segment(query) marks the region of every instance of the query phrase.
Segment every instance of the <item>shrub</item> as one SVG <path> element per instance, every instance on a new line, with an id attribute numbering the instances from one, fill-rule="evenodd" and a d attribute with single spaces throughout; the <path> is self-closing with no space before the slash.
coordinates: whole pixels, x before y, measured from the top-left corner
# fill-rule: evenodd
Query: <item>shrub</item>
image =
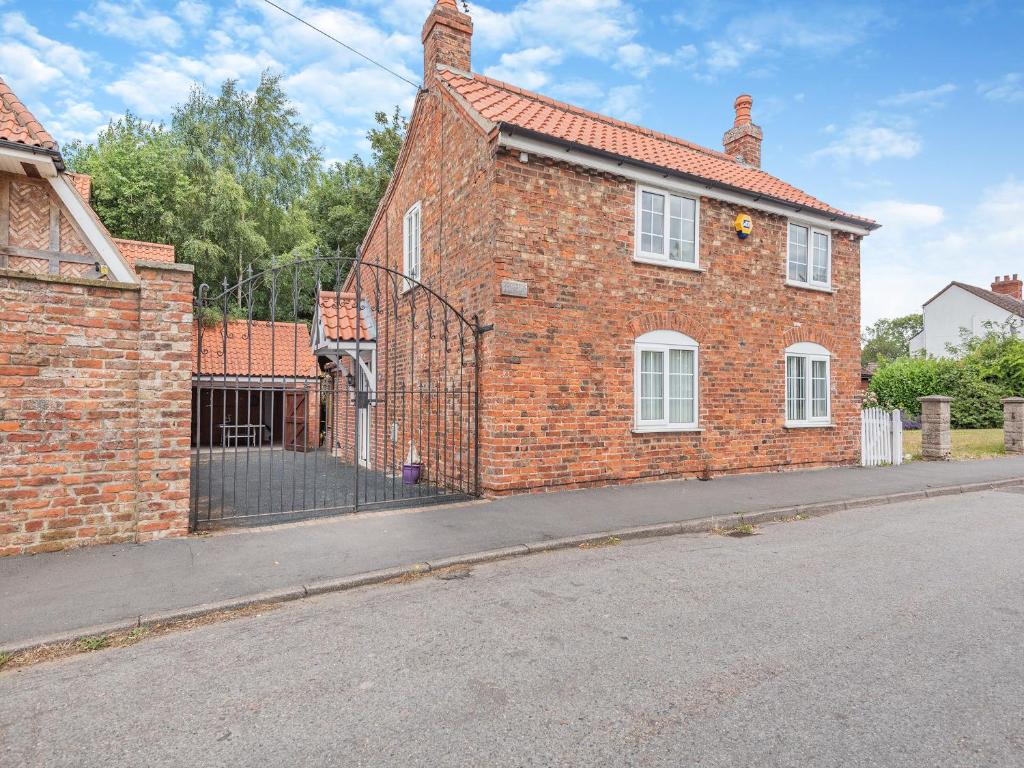
<path id="1" fill-rule="evenodd" d="M 1005 354 L 998 359 L 994 366 L 996 374 L 1001 378 L 1013 395 L 1018 396 L 1024 396 L 1024 342 L 1019 342 L 1007 350 Z"/>
<path id="2" fill-rule="evenodd" d="M 874 394 L 880 407 L 891 409 L 898 408 L 906 415 L 920 416 L 920 404 L 917 398 L 931 394 L 947 394 L 938 390 L 940 376 L 939 371 L 946 361 L 931 359 L 901 358 L 890 362 L 883 362 L 875 372 L 870 383 L 869 391 Z M 941 377 L 948 380 L 949 375 Z"/>
<path id="3" fill-rule="evenodd" d="M 920 404 L 918 398 L 929 395 L 944 395 L 954 398 L 951 407 L 951 423 L 954 428 L 983 428 L 1002 426 L 1002 408 L 1000 400 L 1013 391 L 1001 377 L 993 380 L 986 370 L 969 358 L 963 360 L 902 358 L 880 366 L 873 376 L 870 386 L 879 406 L 886 408 L 899 408 L 905 415 L 915 419 L 920 416 Z"/>
<path id="4" fill-rule="evenodd" d="M 951 427 L 959 429 L 974 429 L 1003 427 L 1003 409 L 1000 400 L 1009 393 L 999 384 L 983 380 L 978 371 L 967 365 L 962 372 L 951 395 L 954 399 L 951 405 Z"/>

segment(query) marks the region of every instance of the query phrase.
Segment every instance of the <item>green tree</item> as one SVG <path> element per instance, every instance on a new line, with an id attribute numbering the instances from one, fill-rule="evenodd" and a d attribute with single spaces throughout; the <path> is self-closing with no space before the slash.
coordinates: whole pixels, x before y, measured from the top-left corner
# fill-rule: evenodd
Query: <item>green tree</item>
<path id="1" fill-rule="evenodd" d="M 397 109 L 390 115 L 377 112 L 375 125 L 367 134 L 371 149 L 368 161 L 358 156 L 324 170 L 320 151 L 281 87 L 281 76 L 265 72 L 252 94 L 232 80 L 225 81 L 216 94 L 196 87 L 185 102 L 174 108 L 169 126 L 147 123 L 129 113 L 111 123 L 92 144 L 71 143 L 64 153 L 71 169 L 93 176 L 93 203 L 100 218 L 114 236 L 174 244 L 180 261 L 196 265 L 195 282 L 208 284 L 213 295 L 245 278 L 251 268 L 255 273 L 277 264 L 278 317 L 291 310 L 291 284 L 299 282 L 304 296 L 313 290 L 317 276 L 291 266 L 316 252 L 353 254 L 364 237 L 394 170 L 408 125 Z M 269 280 L 260 280 L 254 298 L 257 318 L 270 313 Z M 236 313 L 248 299 L 240 286 L 228 310 Z"/>
<path id="2" fill-rule="evenodd" d="M 184 258 L 198 265 L 197 258 L 217 269 L 204 271 L 205 282 L 240 282 L 251 265 L 255 269 L 267 268 L 271 254 L 287 254 L 296 251 L 311 252 L 315 244 L 313 230 L 303 204 L 304 197 L 317 176 L 321 162 L 320 150 L 313 144 L 309 127 L 301 123 L 280 84 L 280 76 L 264 72 L 253 94 L 247 93 L 233 80 L 226 80 L 216 96 L 195 87 L 186 102 L 175 109 L 171 124 L 184 152 L 185 169 L 194 185 L 189 204 L 189 221 L 183 232 Z"/>
<path id="3" fill-rule="evenodd" d="M 893 319 L 880 319 L 866 329 L 862 336 L 862 364 L 876 363 L 882 360 L 892 360 L 910 355 L 910 340 L 923 330 L 923 316 L 919 314 L 911 314 Z"/>
<path id="4" fill-rule="evenodd" d="M 392 177 L 408 126 L 397 107 L 391 115 L 380 111 L 375 114 L 376 127 L 368 131 L 367 138 L 371 147 L 370 162 L 357 155 L 344 162 L 337 162 L 321 174 L 308 196 L 308 207 L 313 218 L 317 241 L 320 247 L 331 253 L 337 251 L 345 255 L 353 255 L 365 236 L 378 205 Z"/>
<path id="5" fill-rule="evenodd" d="M 174 135 L 161 125 L 145 122 L 129 112 L 112 122 L 100 132 L 94 145 L 71 141 L 64 149 L 65 160 L 72 171 L 92 176 L 92 204 L 101 220 L 116 237 L 162 243 L 174 242 L 178 226 L 176 215 L 180 200 L 188 194 L 189 181 L 184 172 L 182 151 Z"/>

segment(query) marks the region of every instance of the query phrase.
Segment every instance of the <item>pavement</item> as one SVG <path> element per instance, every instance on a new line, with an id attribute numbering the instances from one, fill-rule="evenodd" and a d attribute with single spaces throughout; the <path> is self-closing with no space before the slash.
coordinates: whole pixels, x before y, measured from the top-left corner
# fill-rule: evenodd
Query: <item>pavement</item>
<path id="1" fill-rule="evenodd" d="M 819 514 L 858 500 L 924 493 L 939 488 L 1024 480 L 1024 456 L 964 462 L 915 462 L 898 467 L 830 469 L 724 477 L 707 482 L 688 480 L 526 495 L 449 506 L 352 515 L 313 522 L 159 541 L 140 545 L 110 545 L 41 555 L 0 558 L 0 648 L 7 650 L 169 618 L 248 600 L 286 600 L 352 585 L 351 576 L 384 571 L 376 580 L 389 578 L 388 568 L 436 568 L 448 561 L 528 553 L 573 537 L 607 533 L 651 535 L 648 526 L 696 521 L 691 531 L 737 515 L 770 514 L 798 506 Z M 686 528 L 670 527 L 662 532 L 677 533 Z"/>
<path id="2" fill-rule="evenodd" d="M 101 765 L 180 766 L 455 766 L 762 767 L 1009 768 L 1024 765 L 1024 665 L 1020 664 L 1024 589 L 1024 492 L 1018 487 L 844 511 L 826 517 L 762 526 L 759 535 L 741 539 L 704 535 L 649 539 L 475 566 L 465 578 L 442 580 L 430 575 L 412 582 L 313 597 L 253 616 L 0 674 L 0 765 L 35 767 Z"/>

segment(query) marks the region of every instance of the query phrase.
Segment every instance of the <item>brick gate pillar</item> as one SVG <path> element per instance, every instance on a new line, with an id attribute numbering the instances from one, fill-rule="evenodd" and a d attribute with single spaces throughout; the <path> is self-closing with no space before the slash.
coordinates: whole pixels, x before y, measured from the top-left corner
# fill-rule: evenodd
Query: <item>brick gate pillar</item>
<path id="1" fill-rule="evenodd" d="M 922 440 L 922 457 L 927 460 L 948 460 L 951 453 L 950 404 L 953 398 L 937 395 L 933 395 L 919 398 L 922 408 L 921 418 Z"/>
<path id="2" fill-rule="evenodd" d="M 193 266 L 160 262 L 136 261 L 135 268 L 141 283 L 139 312 L 138 483 L 136 498 L 137 541 L 145 541 L 160 537 L 184 535 L 188 532 L 190 490 L 191 388 L 192 353 L 191 346 Z"/>
<path id="3" fill-rule="evenodd" d="M 1024 454 L 1024 397 L 1010 397 L 1002 400 L 1004 412 L 1004 441 L 1006 454 Z"/>

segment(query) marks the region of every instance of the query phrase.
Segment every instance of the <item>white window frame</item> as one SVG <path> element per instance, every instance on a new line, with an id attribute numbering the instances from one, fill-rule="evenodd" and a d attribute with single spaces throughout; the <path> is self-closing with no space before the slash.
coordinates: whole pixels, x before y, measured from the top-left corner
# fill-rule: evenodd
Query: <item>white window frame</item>
<path id="1" fill-rule="evenodd" d="M 785 278 L 787 285 L 812 288 L 822 290 L 831 290 L 832 266 L 832 236 L 830 231 L 805 220 L 789 219 L 787 223 L 786 258 Z M 793 226 L 802 228 L 808 231 L 807 246 L 807 281 L 802 281 L 790 276 L 791 252 L 792 241 L 791 236 Z M 824 281 L 815 280 L 813 273 L 813 256 L 815 235 L 825 235 L 827 243 L 826 277 Z"/>
<path id="2" fill-rule="evenodd" d="M 794 428 L 831 426 L 831 353 L 823 346 L 809 342 L 802 342 L 790 346 L 785 350 L 783 371 L 785 383 L 783 409 L 786 427 Z M 789 360 L 793 358 L 802 358 L 804 362 L 804 419 L 789 419 L 790 391 Z M 825 362 L 825 416 L 813 416 L 813 368 L 815 362 Z"/>
<path id="3" fill-rule="evenodd" d="M 421 280 L 422 256 L 421 246 L 422 238 L 422 213 L 421 202 L 417 201 L 408 209 L 403 218 L 403 274 L 405 278 L 403 282 L 403 290 L 408 291 Z M 414 220 L 416 225 L 414 247 L 410 248 L 410 226 Z"/>
<path id="4" fill-rule="evenodd" d="M 699 344 L 692 338 L 676 331 L 659 330 L 645 333 L 634 341 L 634 432 L 668 432 L 699 431 L 698 425 L 700 416 L 700 373 Z M 670 392 L 669 354 L 671 350 L 689 351 L 693 353 L 693 420 L 688 422 L 670 422 L 669 392 Z M 645 420 L 641 418 L 641 361 L 644 350 L 663 353 L 663 418 Z"/>
<path id="5" fill-rule="evenodd" d="M 681 269 L 701 271 L 700 262 L 700 197 L 680 193 L 672 190 L 646 185 L 637 184 L 635 194 L 635 234 L 634 261 L 655 264 Z M 670 201 L 672 197 L 688 200 L 694 202 L 694 262 L 677 261 L 669 258 L 670 208 Z M 664 251 L 660 253 L 644 251 L 642 247 L 642 202 L 644 192 L 664 196 L 666 205 L 664 218 L 663 233 Z"/>

